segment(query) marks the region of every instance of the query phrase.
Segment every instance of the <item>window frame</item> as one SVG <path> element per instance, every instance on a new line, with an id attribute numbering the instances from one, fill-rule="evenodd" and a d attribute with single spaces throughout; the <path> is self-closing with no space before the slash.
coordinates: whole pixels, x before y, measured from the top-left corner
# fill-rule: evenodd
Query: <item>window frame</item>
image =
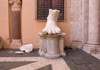
<path id="1" fill-rule="evenodd" d="M 53 2 L 52 2 L 53 0 L 37 0 L 37 14 L 36 14 L 36 18 L 37 20 L 46 20 L 49 12 L 49 9 L 57 9 L 57 8 L 55 8 L 53 7 Z M 60 17 L 58 18 L 59 20 L 64 20 L 64 0 L 59 0 L 59 1 L 62 1 L 61 7 L 57 7 L 60 8 L 60 9 L 57 10 L 60 10 Z M 39 7 L 39 1 L 41 2 L 41 1 L 51 1 L 50 3 L 51 3 L 51 8 L 45 8 L 45 5 L 48 5 L 48 4 L 44 4 L 44 8 L 41 8 L 43 6 Z M 41 16 L 39 13 L 42 12 L 40 10 L 47 11 L 45 12 L 45 15 L 43 15 L 43 12 Z M 43 2 L 42 4 L 46 2 Z M 54 0 L 57 1 L 57 0 Z M 47 9 L 45 10 L 45 9 Z M 58 5 L 59 6 L 59 5 Z"/>

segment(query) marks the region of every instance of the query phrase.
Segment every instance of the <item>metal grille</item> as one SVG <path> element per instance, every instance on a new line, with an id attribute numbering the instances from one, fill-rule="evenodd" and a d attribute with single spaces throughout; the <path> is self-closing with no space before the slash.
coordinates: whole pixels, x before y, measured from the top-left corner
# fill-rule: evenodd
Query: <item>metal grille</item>
<path id="1" fill-rule="evenodd" d="M 52 8 L 52 0 L 38 0 L 37 3 L 37 19 L 41 20 L 45 20 L 47 18 L 48 14 L 49 10 L 48 12 L 48 9 Z"/>
<path id="2" fill-rule="evenodd" d="M 64 0 L 52 0 L 52 9 L 56 9 L 60 10 L 60 14 L 59 19 L 62 20 L 64 19 Z"/>
<path id="3" fill-rule="evenodd" d="M 64 19 L 64 0 L 37 0 L 37 19 L 40 20 L 46 20 L 46 19 L 48 15 L 49 9 L 56 9 L 60 10 L 61 14 L 60 12 L 60 16 L 59 19 L 62 20 Z"/>

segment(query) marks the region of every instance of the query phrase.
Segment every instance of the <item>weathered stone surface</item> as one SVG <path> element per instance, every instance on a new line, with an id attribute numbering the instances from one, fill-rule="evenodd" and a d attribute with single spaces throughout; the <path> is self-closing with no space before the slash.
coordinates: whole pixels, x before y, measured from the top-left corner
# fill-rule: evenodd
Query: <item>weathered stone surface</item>
<path id="1" fill-rule="evenodd" d="M 100 68 L 100 60 L 98 60 L 98 59 L 83 51 L 78 49 L 72 50 L 74 49 L 67 49 L 66 51 L 66 55 L 68 56 L 58 59 L 52 59 L 54 60 L 44 58 L 42 57 L 37 57 L 39 56 L 38 54 L 38 50 L 33 49 L 35 50 L 34 51 L 30 53 L 18 54 L 12 52 L 18 51 L 18 49 L 4 49 L 0 51 L 0 65 L 1 69 L 6 70 L 4 69 L 8 70 L 8 68 L 13 68 L 17 65 L 15 64 L 20 65 L 28 64 L 27 63 L 28 62 L 32 63 L 27 65 L 29 66 L 26 65 L 24 66 L 19 66 L 18 65 L 17 70 L 20 70 L 28 68 L 29 70 L 29 68 L 31 69 L 35 68 L 35 70 L 46 70 L 44 69 L 49 70 L 53 70 L 51 69 L 56 70 L 64 70 L 62 69 L 67 70 L 99 70 Z M 7 65 L 5 68 L 5 64 Z M 87 61 L 90 63 L 85 62 Z M 9 67 L 7 67 L 8 65 Z M 10 63 L 10 66 L 9 65 Z"/>
<path id="2" fill-rule="evenodd" d="M 33 61 L 26 61 L 18 62 L 14 61 L 16 62 L 0 62 L 0 69 L 3 70 L 10 70 L 14 68 L 15 68 L 29 64 L 35 62 Z"/>
<path id="3" fill-rule="evenodd" d="M 92 70 L 100 70 L 100 64 L 97 64 L 93 65 L 95 64 L 91 64 L 86 66 L 88 67 Z"/>
<path id="4" fill-rule="evenodd" d="M 22 43 L 23 42 L 19 39 L 12 39 L 12 42 L 10 44 L 10 48 L 20 48 L 20 47 Z"/>
<path id="5" fill-rule="evenodd" d="M 90 1 L 89 2 L 89 19 L 88 32 L 88 39 L 87 43 L 83 48 L 83 50 L 87 52 L 88 53 L 93 53 L 100 52 L 100 48 L 99 50 L 100 46 L 100 26 L 99 28 L 100 24 L 100 20 L 99 22 L 100 17 L 99 12 L 100 14 L 100 9 L 99 11 L 100 5 L 100 0 L 94 1 L 96 0 L 92 0 Z"/>
<path id="6" fill-rule="evenodd" d="M 20 50 L 18 49 L 3 49 L 1 50 L 0 51 L 0 57 L 38 57 L 39 56 L 38 53 L 38 49 L 34 49 L 31 53 L 17 54 L 15 52 Z"/>
<path id="7" fill-rule="evenodd" d="M 19 11 L 12 11 L 12 38 L 15 39 L 21 39 L 21 12 Z"/>
<path id="8" fill-rule="evenodd" d="M 52 67 L 51 63 L 50 65 L 47 65 L 41 68 L 37 69 L 38 70 L 53 70 Z"/>
<path id="9" fill-rule="evenodd" d="M 10 35 L 11 33 L 10 37 L 11 35 L 11 40 L 10 47 L 13 48 L 11 47 L 15 48 L 19 48 L 19 45 L 20 47 L 22 43 L 21 40 L 21 0 L 9 0 L 9 4 L 11 5 L 11 9 L 12 13 L 11 12 L 12 20 L 11 27 L 11 31 Z"/>
<path id="10" fill-rule="evenodd" d="M 98 5 L 100 5 L 99 0 L 95 1 L 96 0 L 76 0 L 78 1 L 74 0 L 71 0 L 71 11 L 70 26 L 70 31 L 71 29 L 70 33 L 71 31 L 70 38 L 70 43 L 72 48 L 78 48 L 82 49 L 88 53 L 96 53 L 100 52 L 100 30 L 99 26 L 100 27 L 99 19 L 100 15 L 99 17 L 100 9 L 99 11 L 100 6 Z"/>
<path id="11" fill-rule="evenodd" d="M 64 52 L 64 37 L 65 33 L 58 34 L 52 35 L 44 35 L 43 33 L 39 33 L 40 39 L 40 44 L 39 55 L 41 56 L 45 56 L 47 58 L 58 58 L 62 56 L 66 56 L 66 54 Z"/>
<path id="12" fill-rule="evenodd" d="M 88 42 L 87 41 L 87 39 L 88 35 L 87 37 L 88 33 L 87 35 L 88 29 L 88 0 L 76 0 L 78 1 L 74 0 L 71 0 L 71 12 L 70 27 L 71 32 L 70 36 L 71 34 L 70 38 L 71 36 L 70 42 L 71 40 L 71 46 L 74 48 L 82 48 L 84 43 Z M 76 41 L 78 42 L 75 42 Z"/>
<path id="13" fill-rule="evenodd" d="M 74 49 L 68 49 L 66 52 L 66 57 L 62 58 L 65 60 L 66 64 L 68 64 L 68 65 L 71 70 L 99 70 L 100 68 L 100 60 L 94 57 L 89 54 L 88 54 L 85 52 L 81 50 L 77 49 L 73 50 Z"/>
<path id="14" fill-rule="evenodd" d="M 16 11 L 20 10 L 21 0 L 9 0 L 9 4 L 13 5 L 12 6 L 12 10 L 15 10 L 13 11 L 18 10 Z"/>

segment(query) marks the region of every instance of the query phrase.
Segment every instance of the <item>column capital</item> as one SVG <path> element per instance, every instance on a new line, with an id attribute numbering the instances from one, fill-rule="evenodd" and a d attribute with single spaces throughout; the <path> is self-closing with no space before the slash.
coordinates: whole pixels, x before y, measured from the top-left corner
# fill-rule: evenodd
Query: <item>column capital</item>
<path id="1" fill-rule="evenodd" d="M 9 0 L 9 4 L 11 5 L 12 11 L 20 11 L 21 0 Z"/>

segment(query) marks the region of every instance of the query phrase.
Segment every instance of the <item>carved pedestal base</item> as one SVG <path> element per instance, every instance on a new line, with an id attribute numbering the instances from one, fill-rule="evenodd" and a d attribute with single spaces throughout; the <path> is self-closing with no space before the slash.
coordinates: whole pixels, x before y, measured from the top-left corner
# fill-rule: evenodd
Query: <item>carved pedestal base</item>
<path id="1" fill-rule="evenodd" d="M 20 48 L 20 47 L 22 44 L 21 40 L 19 39 L 13 39 L 11 43 L 10 44 L 10 48 Z"/>
<path id="2" fill-rule="evenodd" d="M 44 35 L 41 33 L 39 33 L 40 39 L 40 44 L 39 55 L 42 56 L 43 56 L 47 58 L 58 58 L 62 56 L 66 56 L 66 54 L 64 52 L 64 38 L 63 38 L 65 34 L 65 33 L 58 34 L 52 35 Z"/>
<path id="3" fill-rule="evenodd" d="M 47 36 L 46 41 L 47 46 L 46 44 L 47 51 L 45 55 L 46 58 L 59 58 L 61 56 L 59 48 L 59 43 L 60 35 L 47 35 L 46 38 Z"/>
<path id="4" fill-rule="evenodd" d="M 84 51 L 91 54 L 94 53 L 92 54 L 100 53 L 100 45 L 93 45 L 87 44 L 83 46 L 83 51 Z"/>
<path id="5" fill-rule="evenodd" d="M 72 44 L 71 45 L 73 49 L 79 48 L 77 49 L 82 49 L 83 45 L 81 41 L 72 41 Z"/>
<path id="6" fill-rule="evenodd" d="M 54 54 L 47 53 L 46 52 L 45 57 L 51 59 L 60 58 L 61 56 L 62 55 L 58 53 Z"/>

